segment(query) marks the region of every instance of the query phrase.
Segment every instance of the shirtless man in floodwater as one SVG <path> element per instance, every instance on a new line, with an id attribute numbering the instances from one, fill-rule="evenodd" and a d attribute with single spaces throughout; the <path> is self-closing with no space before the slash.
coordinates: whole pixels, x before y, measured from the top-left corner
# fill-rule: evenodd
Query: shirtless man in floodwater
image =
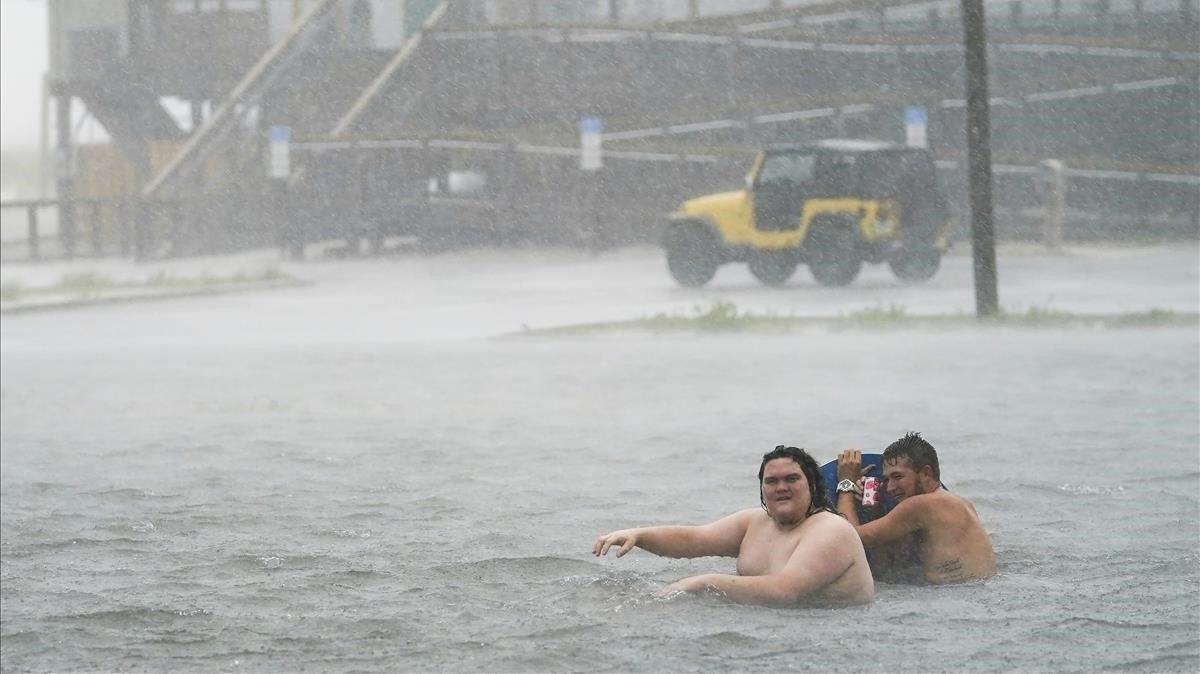
<path id="1" fill-rule="evenodd" d="M 703 526 L 660 526 L 619 530 L 596 538 L 592 553 L 603 557 L 615 545 L 619 558 L 636 546 L 660 556 L 679 558 L 724 556 L 737 558 L 737 574 L 704 574 L 683 579 L 667 587 L 662 593 L 718 591 L 734 602 L 777 606 L 869 604 L 874 598 L 874 583 L 863 547 L 852 526 L 830 508 L 815 460 L 801 449 L 781 445 L 763 456 L 759 472 L 761 509 L 748 508 Z"/>
<path id="2" fill-rule="evenodd" d="M 945 489 L 941 483 L 937 454 L 933 447 L 917 433 L 909 433 L 888 447 L 883 454 L 882 476 L 885 482 L 884 488 L 896 504 L 890 512 L 865 524 L 859 522 L 857 506 L 861 500 L 862 454 L 856 449 L 843 451 L 838 458 L 838 478 L 858 485 L 857 490 L 845 488 L 839 482 L 838 509 L 856 529 L 864 545 L 871 550 L 875 575 L 882 580 L 915 580 L 933 584 L 945 584 L 992 577 L 997 570 L 991 541 L 970 501 Z M 906 572 L 905 566 L 916 566 L 917 578 Z"/>

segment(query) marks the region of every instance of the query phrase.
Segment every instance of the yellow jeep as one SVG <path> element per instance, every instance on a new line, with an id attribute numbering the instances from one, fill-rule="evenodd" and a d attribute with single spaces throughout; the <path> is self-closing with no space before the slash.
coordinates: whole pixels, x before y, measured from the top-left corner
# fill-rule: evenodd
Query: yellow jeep
<path id="1" fill-rule="evenodd" d="M 721 264 L 746 261 L 752 274 L 766 286 L 786 283 L 800 262 L 806 263 L 817 282 L 829 286 L 845 286 L 857 277 L 863 262 L 888 262 L 897 277 L 906 281 L 925 281 L 934 275 L 947 248 L 950 225 L 944 194 L 939 186 L 931 154 L 925 149 L 869 141 L 829 140 L 813 144 L 772 148 L 759 153 L 746 179 L 746 189 L 687 200 L 670 217 L 664 241 L 669 272 L 683 286 L 700 287 L 712 279 Z"/>

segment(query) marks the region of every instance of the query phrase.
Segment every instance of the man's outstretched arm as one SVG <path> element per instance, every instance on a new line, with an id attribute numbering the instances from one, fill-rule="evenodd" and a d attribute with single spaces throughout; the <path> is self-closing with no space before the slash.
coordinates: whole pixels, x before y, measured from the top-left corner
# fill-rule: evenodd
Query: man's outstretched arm
<path id="1" fill-rule="evenodd" d="M 751 516 L 756 512 L 748 508 L 709 524 L 697 526 L 668 526 L 646 527 L 618 530 L 598 537 L 593 545 L 593 555 L 604 556 L 612 546 L 617 548 L 617 557 L 621 557 L 634 547 L 639 547 L 659 556 L 678 558 L 709 556 L 737 556 Z"/>

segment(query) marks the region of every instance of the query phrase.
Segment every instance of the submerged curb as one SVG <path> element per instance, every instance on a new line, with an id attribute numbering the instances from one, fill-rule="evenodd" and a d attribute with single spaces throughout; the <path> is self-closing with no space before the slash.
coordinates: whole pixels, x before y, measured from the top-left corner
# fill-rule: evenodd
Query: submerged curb
<path id="1" fill-rule="evenodd" d="M 216 282 L 211 286 L 191 288 L 132 288 L 98 292 L 93 295 L 76 295 L 66 294 L 36 298 L 32 298 L 0 303 L 0 314 L 9 315 L 72 309 L 96 306 L 137 303 L 195 297 L 204 297 L 257 291 L 312 286 L 312 281 L 292 279 L 276 279 L 267 281 L 221 284 Z"/>
<path id="2" fill-rule="evenodd" d="M 813 330 L 840 331 L 866 331 L 945 329 L 1074 329 L 1097 328 L 1103 329 L 1200 327 L 1200 313 L 1150 309 L 1144 312 L 1101 314 L 1058 312 L 1012 313 L 983 319 L 969 314 L 888 315 L 780 316 L 745 314 L 724 317 L 664 315 L 601 323 L 587 323 L 525 329 L 500 335 L 501 339 L 552 337 L 586 337 L 621 334 L 785 334 Z"/>

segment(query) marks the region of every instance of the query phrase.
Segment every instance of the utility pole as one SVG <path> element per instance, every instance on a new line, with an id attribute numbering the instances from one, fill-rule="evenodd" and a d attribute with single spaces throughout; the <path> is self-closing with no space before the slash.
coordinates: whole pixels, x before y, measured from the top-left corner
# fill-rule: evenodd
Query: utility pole
<path id="1" fill-rule="evenodd" d="M 963 20 L 966 75 L 967 127 L 967 159 L 969 175 L 969 200 L 972 219 L 972 241 L 977 317 L 990 317 L 998 313 L 998 304 L 992 186 L 992 163 L 990 145 L 990 121 L 986 55 L 987 45 L 983 0 L 961 0 L 961 11 Z"/>

